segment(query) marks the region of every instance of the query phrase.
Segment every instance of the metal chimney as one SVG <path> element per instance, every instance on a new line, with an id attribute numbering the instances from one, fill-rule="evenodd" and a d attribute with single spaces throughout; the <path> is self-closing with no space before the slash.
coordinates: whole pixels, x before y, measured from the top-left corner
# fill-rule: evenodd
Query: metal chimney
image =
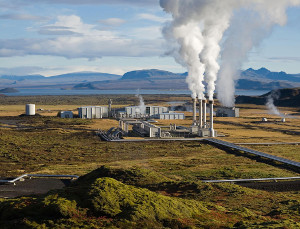
<path id="1" fill-rule="evenodd" d="M 206 100 L 202 100 L 203 114 L 203 128 L 206 128 Z"/>
<path id="2" fill-rule="evenodd" d="M 197 103 L 196 98 L 193 98 L 193 125 L 196 125 L 197 120 L 196 115 L 196 101 Z"/>
<path id="3" fill-rule="evenodd" d="M 214 115 L 213 106 L 214 101 L 212 100 L 209 101 L 210 117 L 210 128 L 209 128 L 211 135 L 211 137 L 215 137 L 215 133 L 213 127 L 213 113 Z"/>
<path id="4" fill-rule="evenodd" d="M 199 128 L 202 128 L 203 126 L 203 119 L 202 115 L 203 117 L 203 112 L 202 101 L 200 98 L 198 102 L 199 102 Z"/>
<path id="5" fill-rule="evenodd" d="M 112 99 L 109 99 L 108 104 L 108 117 L 112 117 Z"/>

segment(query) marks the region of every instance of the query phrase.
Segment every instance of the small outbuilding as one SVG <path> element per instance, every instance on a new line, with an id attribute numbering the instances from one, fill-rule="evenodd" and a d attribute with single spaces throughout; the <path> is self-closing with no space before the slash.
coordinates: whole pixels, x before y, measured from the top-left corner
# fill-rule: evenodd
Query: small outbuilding
<path id="1" fill-rule="evenodd" d="M 233 107 L 219 107 L 216 112 L 216 116 L 219 117 L 239 117 L 239 108 Z"/>
<path id="2" fill-rule="evenodd" d="M 164 120 L 172 120 L 181 119 L 181 120 L 185 119 L 185 117 L 184 113 L 183 113 L 168 112 L 164 113 L 161 113 L 154 116 L 154 118 Z"/>
<path id="3" fill-rule="evenodd" d="M 146 117 L 153 118 L 154 116 L 159 114 L 162 113 L 168 112 L 168 108 L 167 107 L 155 106 L 146 106 L 142 107 L 138 106 L 128 106 L 130 107 L 125 107 L 125 115 L 126 117 L 135 118 Z M 121 113 L 119 113 L 120 115 L 121 117 Z"/>
<path id="4" fill-rule="evenodd" d="M 85 106 L 87 107 L 82 107 L 78 108 L 78 112 L 79 118 L 86 119 L 95 119 L 108 118 L 108 107 L 96 106 Z"/>
<path id="5" fill-rule="evenodd" d="M 63 118 L 73 118 L 73 112 L 71 111 L 61 111 L 59 114 L 60 117 Z"/>

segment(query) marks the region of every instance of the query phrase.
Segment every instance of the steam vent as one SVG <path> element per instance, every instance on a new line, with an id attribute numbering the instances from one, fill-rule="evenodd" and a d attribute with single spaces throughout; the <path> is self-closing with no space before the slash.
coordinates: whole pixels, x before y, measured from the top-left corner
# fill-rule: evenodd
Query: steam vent
<path id="1" fill-rule="evenodd" d="M 214 113 L 213 108 L 214 102 L 213 100 L 209 100 L 207 104 L 207 100 L 201 100 L 193 99 L 193 124 L 191 127 L 191 133 L 196 134 L 201 137 L 215 137 L 217 134 L 213 126 L 213 119 Z M 197 101 L 198 103 L 199 117 L 197 121 Z M 207 120 L 207 112 L 209 115 L 209 120 Z"/>

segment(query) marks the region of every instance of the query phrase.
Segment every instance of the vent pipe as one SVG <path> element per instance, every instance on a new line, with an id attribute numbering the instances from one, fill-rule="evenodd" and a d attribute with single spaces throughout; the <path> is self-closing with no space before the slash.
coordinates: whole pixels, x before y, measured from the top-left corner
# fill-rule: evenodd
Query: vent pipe
<path id="1" fill-rule="evenodd" d="M 206 100 L 202 100 L 203 114 L 203 128 L 206 128 Z"/>
<path id="2" fill-rule="evenodd" d="M 215 135 L 213 127 L 213 113 L 214 115 L 213 109 L 213 105 L 214 101 L 212 100 L 209 101 L 210 117 L 210 129 L 209 127 L 211 137 L 215 137 Z"/>
<path id="3" fill-rule="evenodd" d="M 197 120 L 196 115 L 196 98 L 194 98 L 193 101 L 193 125 L 196 125 Z"/>
<path id="4" fill-rule="evenodd" d="M 202 101 L 203 100 L 199 99 L 199 128 L 203 128 L 203 112 Z"/>
<path id="5" fill-rule="evenodd" d="M 109 99 L 108 104 L 108 117 L 112 117 L 112 99 Z"/>

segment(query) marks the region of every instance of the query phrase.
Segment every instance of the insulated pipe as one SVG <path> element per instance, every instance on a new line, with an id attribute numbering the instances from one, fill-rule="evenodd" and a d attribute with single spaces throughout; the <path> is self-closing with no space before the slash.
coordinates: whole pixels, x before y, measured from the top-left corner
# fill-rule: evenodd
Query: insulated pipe
<path id="1" fill-rule="evenodd" d="M 199 128 L 202 128 L 203 126 L 203 121 L 202 114 L 203 116 L 202 112 L 203 113 L 202 101 L 203 100 L 199 99 Z"/>
<path id="2" fill-rule="evenodd" d="M 193 125 L 196 125 L 197 120 L 196 115 L 196 100 L 194 97 L 193 102 Z"/>
<path id="3" fill-rule="evenodd" d="M 203 114 L 203 128 L 206 128 L 206 100 L 202 100 Z"/>
<path id="4" fill-rule="evenodd" d="M 213 121 L 213 100 L 210 100 L 209 102 L 210 116 L 210 127 L 211 137 L 216 137 L 214 136 Z"/>

